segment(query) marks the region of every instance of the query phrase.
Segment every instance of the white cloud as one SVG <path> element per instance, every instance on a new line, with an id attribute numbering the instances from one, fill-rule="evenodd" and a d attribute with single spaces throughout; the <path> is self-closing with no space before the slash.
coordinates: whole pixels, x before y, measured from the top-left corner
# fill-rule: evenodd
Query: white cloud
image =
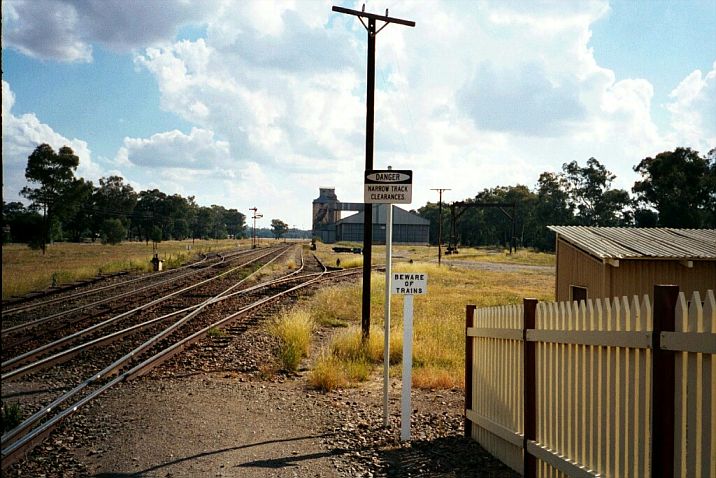
<path id="1" fill-rule="evenodd" d="M 2 2 L 3 17 L 9 19 L 3 24 L 2 39 L 3 47 L 12 47 L 29 56 L 37 58 L 47 58 L 72 62 L 77 61 L 84 62 L 91 61 L 92 55 L 92 47 L 79 36 L 79 20 L 77 10 L 71 4 L 49 0 L 16 0 Z"/>
<path id="2" fill-rule="evenodd" d="M 617 79 L 615 73 L 598 65 L 590 46 L 591 25 L 610 11 L 605 1 L 528 5 L 521 2 L 485 2 L 433 5 L 414 1 L 390 10 L 392 15 L 417 21 L 416 29 L 391 24 L 379 34 L 377 43 L 376 140 L 375 167 L 411 167 L 427 186 L 455 185 L 456 197 L 472 196 L 482 188 L 519 181 L 532 186 L 543 170 L 558 170 L 563 162 L 595 156 L 627 183 L 634 176 L 630 167 L 643 157 L 666 145 L 651 118 L 652 85 L 645 79 Z M 207 38 L 147 50 L 135 60 L 154 75 L 162 94 L 162 107 L 230 141 L 234 161 L 251 162 L 268 177 L 291 178 L 300 184 L 312 172 L 315 185 L 312 192 L 295 192 L 308 204 L 320 185 L 347 184 L 342 200 L 359 201 L 361 172 L 364 164 L 365 84 L 365 31 L 356 18 L 332 13 L 328 3 L 306 3 L 279 2 L 278 6 L 257 2 L 231 2 L 223 4 L 217 15 L 207 19 Z M 417 205 L 433 199 L 428 191 L 415 194 Z M 384 11 L 385 6 L 372 4 L 371 11 Z"/>
<path id="3" fill-rule="evenodd" d="M 670 97 L 674 101 L 666 105 L 667 109 L 671 114 L 671 123 L 676 133 L 677 141 L 693 147 L 700 151 L 705 152 L 716 146 L 716 62 L 714 62 L 711 70 L 704 75 L 700 70 L 696 70 L 690 74 L 671 92 Z"/>
<path id="4" fill-rule="evenodd" d="M 124 0 L 120 2 L 100 0 L 6 0 L 2 2 L 3 21 L 2 38 L 3 48 L 10 47 L 35 58 L 72 62 L 88 62 L 92 60 L 92 44 L 97 43 L 116 51 L 128 51 L 153 44 L 172 41 L 179 27 L 189 23 L 202 23 L 204 17 L 217 9 L 219 4 L 213 1 L 191 2 L 180 0 L 147 1 L 143 0 Z"/>
<path id="5" fill-rule="evenodd" d="M 16 116 L 13 112 L 15 97 L 9 84 L 2 80 L 2 156 L 3 178 L 3 196 L 6 201 L 16 200 L 21 189 L 27 185 L 24 175 L 28 157 L 39 144 L 48 143 L 56 151 L 63 146 L 71 147 L 80 160 L 79 165 L 76 171 L 76 176 L 91 180 L 97 180 L 101 174 L 99 166 L 92 161 L 90 148 L 86 142 L 78 139 L 69 139 L 56 132 L 48 125 L 41 122 L 35 114 L 29 113 Z"/>
<path id="6" fill-rule="evenodd" d="M 176 130 L 155 134 L 148 138 L 124 138 L 124 144 L 117 153 L 117 163 L 122 164 L 130 163 L 134 165 L 150 168 L 182 168 L 195 170 L 212 169 L 227 162 L 230 157 L 230 151 L 229 144 L 224 141 L 216 141 L 212 131 L 193 127 L 188 135 Z"/>

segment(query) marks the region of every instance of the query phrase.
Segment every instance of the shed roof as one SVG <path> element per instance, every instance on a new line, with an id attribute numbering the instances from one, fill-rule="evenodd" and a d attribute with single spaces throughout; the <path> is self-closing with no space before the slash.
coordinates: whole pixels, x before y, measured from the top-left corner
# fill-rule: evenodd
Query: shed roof
<path id="1" fill-rule="evenodd" d="M 557 233 L 561 238 L 570 243 L 601 259 L 699 259 L 716 260 L 716 229 L 635 228 L 569 226 L 548 226 L 549 229 Z"/>

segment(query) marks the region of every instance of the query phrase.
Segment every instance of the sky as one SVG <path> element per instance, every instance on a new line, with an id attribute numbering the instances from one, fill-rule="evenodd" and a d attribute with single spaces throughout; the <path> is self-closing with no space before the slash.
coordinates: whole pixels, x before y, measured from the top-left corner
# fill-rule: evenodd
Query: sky
<path id="1" fill-rule="evenodd" d="M 311 203 L 322 187 L 334 187 L 341 202 L 362 202 L 365 152 L 367 34 L 357 17 L 331 12 L 332 4 L 360 10 L 364 2 L 291 0 L 2 0 L 2 144 L 3 200 L 19 201 L 27 158 L 37 145 L 70 146 L 81 159 L 76 174 L 97 184 L 99 178 L 119 174 L 138 191 L 156 188 L 168 194 L 192 195 L 201 206 L 216 204 L 251 215 L 249 208 L 257 207 L 266 228 L 274 218 L 303 229 L 311 228 Z M 716 1 L 433 1 L 366 1 L 366 11 L 416 21 L 415 29 L 391 23 L 376 36 L 375 169 L 413 169 L 413 202 L 405 209 L 416 209 L 439 198 L 433 188 L 448 188 L 442 199 L 447 202 L 469 198 L 486 188 L 522 184 L 534 189 L 542 171 L 559 172 L 564 163 L 596 158 L 617 176 L 613 186 L 629 190 L 637 178 L 632 168 L 642 159 L 679 146 L 691 147 L 704 154 L 716 146 Z"/>

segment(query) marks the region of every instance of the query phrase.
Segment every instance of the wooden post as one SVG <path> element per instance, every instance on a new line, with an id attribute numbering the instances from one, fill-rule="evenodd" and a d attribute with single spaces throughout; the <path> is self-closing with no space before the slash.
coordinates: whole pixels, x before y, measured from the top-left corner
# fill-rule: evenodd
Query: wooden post
<path id="1" fill-rule="evenodd" d="M 472 409 L 473 395 L 472 396 L 473 385 L 472 379 L 473 373 L 473 338 L 467 335 L 467 329 L 474 327 L 474 323 L 475 305 L 471 304 L 466 306 L 466 320 L 465 343 L 465 400 L 464 423 L 464 437 L 471 437 L 472 423 L 467 416 L 467 410 Z"/>
<path id="2" fill-rule="evenodd" d="M 651 374 L 653 404 L 651 408 L 652 417 L 651 440 L 651 477 L 669 477 L 674 476 L 674 454 L 675 376 L 675 359 L 674 352 L 660 349 L 660 336 L 663 331 L 675 331 L 675 309 L 680 288 L 676 285 L 654 285 L 654 294 L 652 352 L 653 356 Z"/>
<path id="3" fill-rule="evenodd" d="M 536 308 L 538 300 L 533 298 L 525 298 L 523 301 L 524 310 L 523 331 L 523 388 L 524 426 L 523 449 L 523 477 L 530 478 L 536 477 L 536 458 L 527 451 L 527 444 L 529 440 L 536 441 L 536 418 L 537 414 L 536 397 L 536 346 L 535 342 L 527 342 L 527 331 L 530 329 L 535 329 L 536 321 Z"/>

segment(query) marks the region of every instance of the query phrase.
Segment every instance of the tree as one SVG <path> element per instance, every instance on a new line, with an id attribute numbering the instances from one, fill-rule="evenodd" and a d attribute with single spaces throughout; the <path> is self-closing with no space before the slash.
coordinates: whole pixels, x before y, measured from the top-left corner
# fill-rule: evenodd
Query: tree
<path id="1" fill-rule="evenodd" d="M 133 223 L 135 223 L 140 237 L 147 242 L 151 239 L 154 227 L 158 227 L 163 237 L 168 236 L 167 231 L 170 220 L 169 216 L 165 212 L 167 195 L 156 189 L 139 192 L 138 199 L 133 214 Z"/>
<path id="2" fill-rule="evenodd" d="M 226 239 L 228 235 L 227 227 L 224 221 L 226 210 L 223 206 L 213 205 L 211 206 L 212 214 L 212 220 L 210 232 L 210 236 L 214 239 Z"/>
<path id="3" fill-rule="evenodd" d="M 151 239 L 155 246 L 160 242 L 162 241 L 162 232 L 161 228 L 157 226 L 153 226 L 149 234 L 149 239 Z"/>
<path id="4" fill-rule="evenodd" d="M 235 209 L 229 209 L 224 211 L 223 220 L 226 226 L 228 234 L 233 237 L 238 239 L 246 236 L 246 226 L 245 222 L 246 216 L 237 210 Z"/>
<path id="5" fill-rule="evenodd" d="M 119 218 L 112 218 L 103 220 L 102 229 L 102 242 L 114 245 L 119 244 L 126 236 L 127 231 L 122 222 Z M 161 235 L 159 235 L 159 240 L 161 240 Z"/>
<path id="6" fill-rule="evenodd" d="M 113 176 L 105 177 L 99 179 L 99 187 L 97 187 L 93 195 L 94 233 L 103 226 L 106 219 L 114 218 L 119 219 L 122 223 L 123 227 L 127 229 L 131 227 L 131 217 L 138 200 L 138 196 L 131 185 L 124 183 L 124 178 L 114 175 Z"/>
<path id="7" fill-rule="evenodd" d="M 555 250 L 555 234 L 545 226 L 552 225 L 573 225 L 575 220 L 570 204 L 566 181 L 562 175 L 544 171 L 539 177 L 537 191 L 537 200 L 534 213 L 536 228 L 535 235 L 532 245 L 541 250 Z"/>
<path id="8" fill-rule="evenodd" d="M 78 242 L 85 236 L 91 236 L 94 240 L 94 221 L 95 213 L 93 209 L 93 196 L 95 189 L 92 182 L 79 177 L 73 184 L 68 193 L 71 205 L 67 209 L 63 215 L 65 229 L 69 232 L 71 239 Z"/>
<path id="9" fill-rule="evenodd" d="M 28 209 L 20 202 L 13 202 L 7 203 L 3 202 L 2 215 L 3 243 L 8 242 L 18 242 L 41 245 L 42 239 L 42 234 L 43 220 L 42 216 L 35 211 Z"/>
<path id="10" fill-rule="evenodd" d="M 637 196 L 637 200 L 641 205 L 655 209 L 658 213 L 657 224 L 663 227 L 682 227 L 687 228 L 716 227 L 716 150 L 711 150 L 707 156 L 700 156 L 698 152 L 691 149 L 678 147 L 673 151 L 668 151 L 643 159 L 634 167 L 634 171 L 640 174 L 642 179 L 635 182 L 632 190 Z"/>
<path id="11" fill-rule="evenodd" d="M 277 240 L 281 238 L 289 229 L 288 225 L 279 219 L 272 219 L 271 224 L 271 229 L 272 233 Z"/>
<path id="12" fill-rule="evenodd" d="M 628 208 L 632 203 L 628 193 L 623 190 L 611 190 L 611 183 L 617 177 L 598 161 L 594 157 L 588 159 L 586 167 L 580 167 L 576 161 L 563 164 L 563 177 L 566 182 L 566 190 L 569 195 L 570 206 L 577 212 L 577 220 L 581 225 L 594 226 L 623 226 L 632 223 L 632 215 Z"/>
<path id="13" fill-rule="evenodd" d="M 32 201 L 34 206 L 43 209 L 43 222 L 42 249 L 44 255 L 49 236 L 53 221 L 64 211 L 71 208 L 74 204 L 70 193 L 75 183 L 74 173 L 79 163 L 79 157 L 75 155 L 71 148 L 63 146 L 57 154 L 49 144 L 40 144 L 29 157 L 25 172 L 25 177 L 29 182 L 38 184 L 36 188 L 26 187 L 22 189 L 21 194 Z"/>

